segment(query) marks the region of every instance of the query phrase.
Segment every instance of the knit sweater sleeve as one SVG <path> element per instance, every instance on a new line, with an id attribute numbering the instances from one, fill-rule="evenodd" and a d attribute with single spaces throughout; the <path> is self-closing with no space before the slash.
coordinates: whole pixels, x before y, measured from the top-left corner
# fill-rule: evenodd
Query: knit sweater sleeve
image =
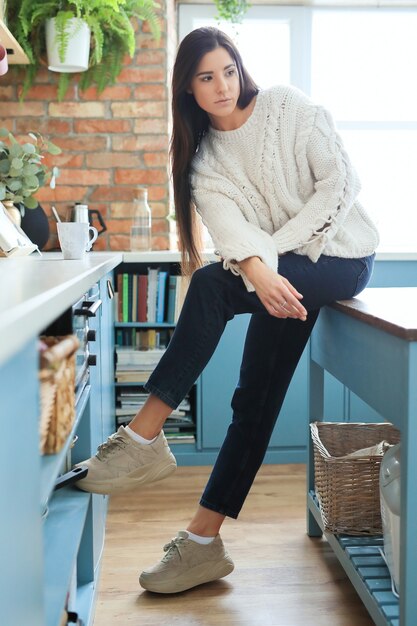
<path id="1" fill-rule="evenodd" d="M 309 133 L 307 142 L 302 140 L 303 130 L 299 131 L 299 139 L 295 145 L 296 154 L 301 180 L 314 176 L 314 193 L 299 212 L 272 236 L 279 254 L 306 246 L 310 258 L 314 261 L 318 259 L 328 241 L 332 239 L 348 214 L 360 190 L 360 183 L 333 123 L 331 115 L 322 107 L 317 107 L 315 118 Z"/>
<path id="2" fill-rule="evenodd" d="M 226 194 L 199 186 L 193 189 L 193 197 L 197 211 L 200 215 L 209 232 L 214 244 L 223 260 L 224 269 L 230 269 L 233 274 L 241 276 L 248 291 L 255 291 L 254 287 L 237 263 L 251 256 L 257 256 L 270 268 L 277 272 L 278 258 L 276 248 L 271 236 L 260 228 L 247 220 L 234 200 Z"/>

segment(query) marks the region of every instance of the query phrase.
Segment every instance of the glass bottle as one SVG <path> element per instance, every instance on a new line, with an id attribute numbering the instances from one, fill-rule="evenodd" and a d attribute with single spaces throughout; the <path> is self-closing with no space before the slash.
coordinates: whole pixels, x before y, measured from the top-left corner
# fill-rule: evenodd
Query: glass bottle
<path id="1" fill-rule="evenodd" d="M 151 250 L 151 210 L 148 204 L 147 198 L 148 194 L 147 189 L 139 187 L 136 190 L 135 197 L 133 201 L 132 221 L 130 239 L 130 247 L 131 251 L 146 251 Z"/>

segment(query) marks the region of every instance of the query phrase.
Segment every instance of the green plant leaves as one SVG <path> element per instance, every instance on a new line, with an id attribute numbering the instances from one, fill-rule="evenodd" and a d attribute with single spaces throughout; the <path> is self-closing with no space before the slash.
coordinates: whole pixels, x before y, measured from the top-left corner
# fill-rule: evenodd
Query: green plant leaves
<path id="1" fill-rule="evenodd" d="M 30 143 L 25 143 L 24 145 L 23 143 L 22 150 L 27 154 L 35 154 L 36 152 L 36 148 L 34 144 Z"/>
<path id="2" fill-rule="evenodd" d="M 33 175 L 31 176 L 25 176 L 23 180 L 25 186 L 29 189 L 35 190 L 39 188 L 39 182 L 37 177 Z"/>
<path id="3" fill-rule="evenodd" d="M 36 208 L 38 203 L 33 194 L 50 179 L 55 186 L 55 178 L 59 172 L 55 166 L 51 170 L 41 162 L 45 152 L 56 155 L 60 153 L 61 149 L 50 141 L 43 138 L 41 134 L 37 132 L 28 134 L 35 142 L 19 144 L 13 134 L 5 129 L 0 129 L 0 136 L 5 137 L 8 141 L 0 141 L 0 200 L 10 200 L 15 203 L 21 202 L 28 208 Z"/>
<path id="4" fill-rule="evenodd" d="M 20 157 L 23 153 L 24 152 L 22 146 L 16 143 L 14 143 L 10 146 L 9 151 L 9 153 L 11 157 Z"/>
<path id="5" fill-rule="evenodd" d="M 23 186 L 22 182 L 20 180 L 16 179 L 16 180 L 11 181 L 8 185 L 9 190 L 15 192 L 20 190 Z"/>
<path id="6" fill-rule="evenodd" d="M 10 169 L 10 163 L 8 159 L 7 158 L 5 159 L 0 160 L 0 178 L 2 174 L 8 174 L 8 173 Z"/>
<path id="7" fill-rule="evenodd" d="M 36 175 L 41 168 L 39 165 L 32 163 L 25 163 L 23 168 L 23 172 L 22 172 L 24 176 L 29 176 Z"/>
<path id="8" fill-rule="evenodd" d="M 48 152 L 52 155 L 56 155 L 61 154 L 62 150 L 57 146 L 51 142 L 49 141 L 47 141 L 47 148 Z"/>
<path id="9" fill-rule="evenodd" d="M 246 0 L 214 0 L 218 12 L 217 19 L 222 19 L 230 22 L 234 24 L 237 24 L 241 23 L 249 7 L 250 6 Z"/>
<path id="10" fill-rule="evenodd" d="M 23 169 L 23 165 L 24 165 L 23 159 L 15 157 L 12 161 L 11 164 L 11 169 L 16 170 L 18 171 Z"/>
<path id="11" fill-rule="evenodd" d="M 78 78 L 82 90 L 92 84 L 96 84 L 100 93 L 106 87 L 114 83 L 122 68 L 124 54 L 134 55 L 136 44 L 134 21 L 147 21 L 153 36 L 157 41 L 160 36 L 160 26 L 157 12 L 160 8 L 160 4 L 154 0 L 13 0 L 8 12 L 8 25 L 28 56 L 31 64 L 20 67 L 25 73 L 20 99 L 24 99 L 28 90 L 33 83 L 40 65 L 46 58 L 45 31 L 45 23 L 47 19 L 57 18 L 59 25 L 59 54 L 62 59 L 67 46 L 69 35 L 66 27 L 70 18 L 77 17 L 86 21 L 92 33 L 92 43 L 90 52 L 89 69 Z M 68 88 L 72 75 L 60 73 L 58 89 L 58 100 L 62 101 Z"/>
<path id="12" fill-rule="evenodd" d="M 31 196 L 29 196 L 23 200 L 25 206 L 29 209 L 33 209 L 37 208 L 38 204 L 39 204 L 35 197 Z"/>

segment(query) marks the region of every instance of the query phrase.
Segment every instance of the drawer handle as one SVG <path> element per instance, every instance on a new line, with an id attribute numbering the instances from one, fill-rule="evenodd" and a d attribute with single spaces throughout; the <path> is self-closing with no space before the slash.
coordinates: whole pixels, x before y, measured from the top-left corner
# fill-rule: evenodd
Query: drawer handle
<path id="1" fill-rule="evenodd" d="M 82 308 L 74 310 L 74 315 L 84 316 L 89 317 L 95 317 L 98 310 L 102 306 L 102 301 L 100 299 L 93 301 L 83 301 Z"/>
<path id="2" fill-rule="evenodd" d="M 109 298 L 109 299 L 113 299 L 114 297 L 114 289 L 112 283 L 112 281 L 108 279 L 107 282 L 107 290 Z"/>

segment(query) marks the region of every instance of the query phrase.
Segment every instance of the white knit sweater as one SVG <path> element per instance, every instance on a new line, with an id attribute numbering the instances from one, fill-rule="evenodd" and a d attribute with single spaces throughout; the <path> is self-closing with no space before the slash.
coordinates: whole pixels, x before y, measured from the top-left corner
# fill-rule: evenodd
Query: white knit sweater
<path id="1" fill-rule="evenodd" d="M 259 256 L 267 266 L 277 270 L 279 256 L 289 251 L 308 256 L 315 263 L 322 253 L 332 256 L 359 258 L 373 253 L 379 241 L 376 228 L 356 198 L 360 190 L 360 183 L 345 151 L 330 115 L 323 107 L 313 104 L 309 98 L 295 87 L 279 86 L 262 91 L 257 95 L 254 109 L 247 121 L 238 130 L 220 131 L 210 128 L 204 137 L 192 164 L 191 184 L 193 199 L 200 214 L 227 269 L 241 275 L 249 292 L 255 289 L 236 262 L 251 256 Z"/>

